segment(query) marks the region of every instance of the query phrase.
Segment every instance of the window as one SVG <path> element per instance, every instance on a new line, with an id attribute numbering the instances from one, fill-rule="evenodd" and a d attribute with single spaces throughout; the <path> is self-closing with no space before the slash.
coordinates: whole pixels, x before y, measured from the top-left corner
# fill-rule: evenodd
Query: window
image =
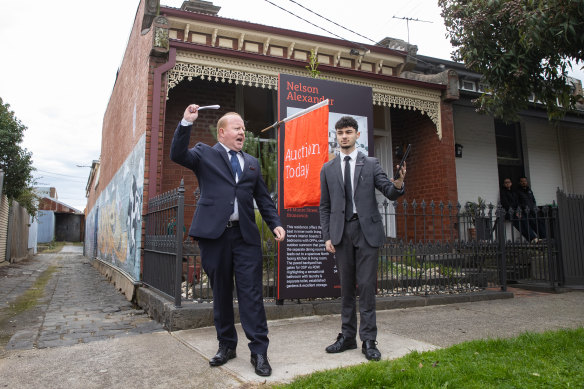
<path id="1" fill-rule="evenodd" d="M 461 89 L 472 91 L 476 91 L 476 87 L 475 82 L 467 80 L 461 80 Z"/>
<path id="2" fill-rule="evenodd" d="M 498 163 L 505 165 L 522 165 L 522 152 L 520 138 L 520 132 L 519 123 L 512 123 L 508 124 L 499 120 L 495 120 L 495 126 L 496 144 Z"/>

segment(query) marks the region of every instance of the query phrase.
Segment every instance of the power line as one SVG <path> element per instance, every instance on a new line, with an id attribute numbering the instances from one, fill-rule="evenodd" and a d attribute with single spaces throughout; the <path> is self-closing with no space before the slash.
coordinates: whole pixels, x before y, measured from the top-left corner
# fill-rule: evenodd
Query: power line
<path id="1" fill-rule="evenodd" d="M 355 43 L 348 40 L 334 33 L 329 31 L 324 28 L 317 25 L 286 9 L 268 0 L 263 0 L 274 6 L 308 23 L 315 27 L 316 27 L 340 39 L 351 42 L 351 43 Z"/>
<path id="2" fill-rule="evenodd" d="M 337 23 L 331 20 L 308 8 L 294 0 L 288 0 L 291 2 L 297 5 L 311 13 L 329 22 L 350 32 L 370 41 L 377 45 L 376 41 L 358 33 Z"/>
<path id="3" fill-rule="evenodd" d="M 37 171 L 49 174 L 61 176 L 70 177 L 79 179 L 83 179 L 79 176 L 75 176 L 63 174 L 47 171 L 45 171 L 40 169 L 36 169 L 36 171 Z"/>
<path id="4" fill-rule="evenodd" d="M 51 181 L 65 181 L 79 183 L 84 183 L 88 182 L 86 180 L 82 178 L 70 177 L 53 177 L 44 175 L 40 175 L 36 177 L 35 178 L 35 179 Z"/>

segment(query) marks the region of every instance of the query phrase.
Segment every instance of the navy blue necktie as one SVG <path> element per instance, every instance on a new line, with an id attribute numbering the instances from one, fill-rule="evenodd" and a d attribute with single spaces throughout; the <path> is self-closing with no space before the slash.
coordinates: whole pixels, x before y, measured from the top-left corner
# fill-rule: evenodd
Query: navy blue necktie
<path id="1" fill-rule="evenodd" d="M 351 178 L 350 169 L 350 163 L 351 157 L 346 155 L 344 159 L 345 163 L 344 175 L 345 197 L 346 204 L 345 205 L 345 219 L 348 221 L 353 215 L 352 192 Z"/>
<path id="2" fill-rule="evenodd" d="M 233 150 L 230 150 L 229 152 L 230 156 L 231 154 L 230 161 L 234 175 L 235 176 L 236 175 L 238 180 L 241 179 L 242 173 L 241 167 L 237 156 L 237 152 Z"/>

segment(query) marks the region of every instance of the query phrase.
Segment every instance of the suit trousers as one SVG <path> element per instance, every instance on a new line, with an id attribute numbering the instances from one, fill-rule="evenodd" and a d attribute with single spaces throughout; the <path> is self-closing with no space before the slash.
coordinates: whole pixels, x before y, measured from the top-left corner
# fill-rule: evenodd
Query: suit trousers
<path id="1" fill-rule="evenodd" d="M 358 285 L 360 322 L 359 327 L 359 335 L 361 340 L 376 340 L 377 332 L 376 319 L 375 298 L 377 282 L 378 248 L 370 246 L 367 242 L 363 234 L 358 220 L 345 222 L 343 236 L 339 244 L 335 245 L 336 252 L 335 257 L 340 276 L 342 309 L 341 314 L 343 335 L 348 338 L 355 338 L 357 331 L 356 300 Z"/>
<path id="2" fill-rule="evenodd" d="M 240 320 L 244 331 L 249 341 L 248 347 L 252 353 L 266 354 L 268 346 L 268 330 L 263 300 L 262 275 L 263 264 L 261 246 L 251 245 L 244 241 L 239 226 L 235 226 L 227 229 L 218 239 L 199 239 L 199 246 L 201 253 L 203 268 L 210 280 L 213 292 L 214 323 L 219 343 L 235 349 L 237 345 L 237 334 L 234 324 L 233 293 L 234 285 L 233 278 L 235 278 Z"/>

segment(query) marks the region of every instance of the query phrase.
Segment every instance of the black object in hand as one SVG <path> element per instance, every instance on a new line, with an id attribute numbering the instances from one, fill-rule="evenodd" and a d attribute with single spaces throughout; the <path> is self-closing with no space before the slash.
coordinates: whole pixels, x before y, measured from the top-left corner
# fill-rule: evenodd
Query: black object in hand
<path id="1" fill-rule="evenodd" d="M 404 164 L 409 153 L 411 148 L 411 144 L 408 144 L 407 148 L 403 156 L 396 172 L 394 175 L 394 180 L 396 180 L 400 178 L 400 171 Z"/>

